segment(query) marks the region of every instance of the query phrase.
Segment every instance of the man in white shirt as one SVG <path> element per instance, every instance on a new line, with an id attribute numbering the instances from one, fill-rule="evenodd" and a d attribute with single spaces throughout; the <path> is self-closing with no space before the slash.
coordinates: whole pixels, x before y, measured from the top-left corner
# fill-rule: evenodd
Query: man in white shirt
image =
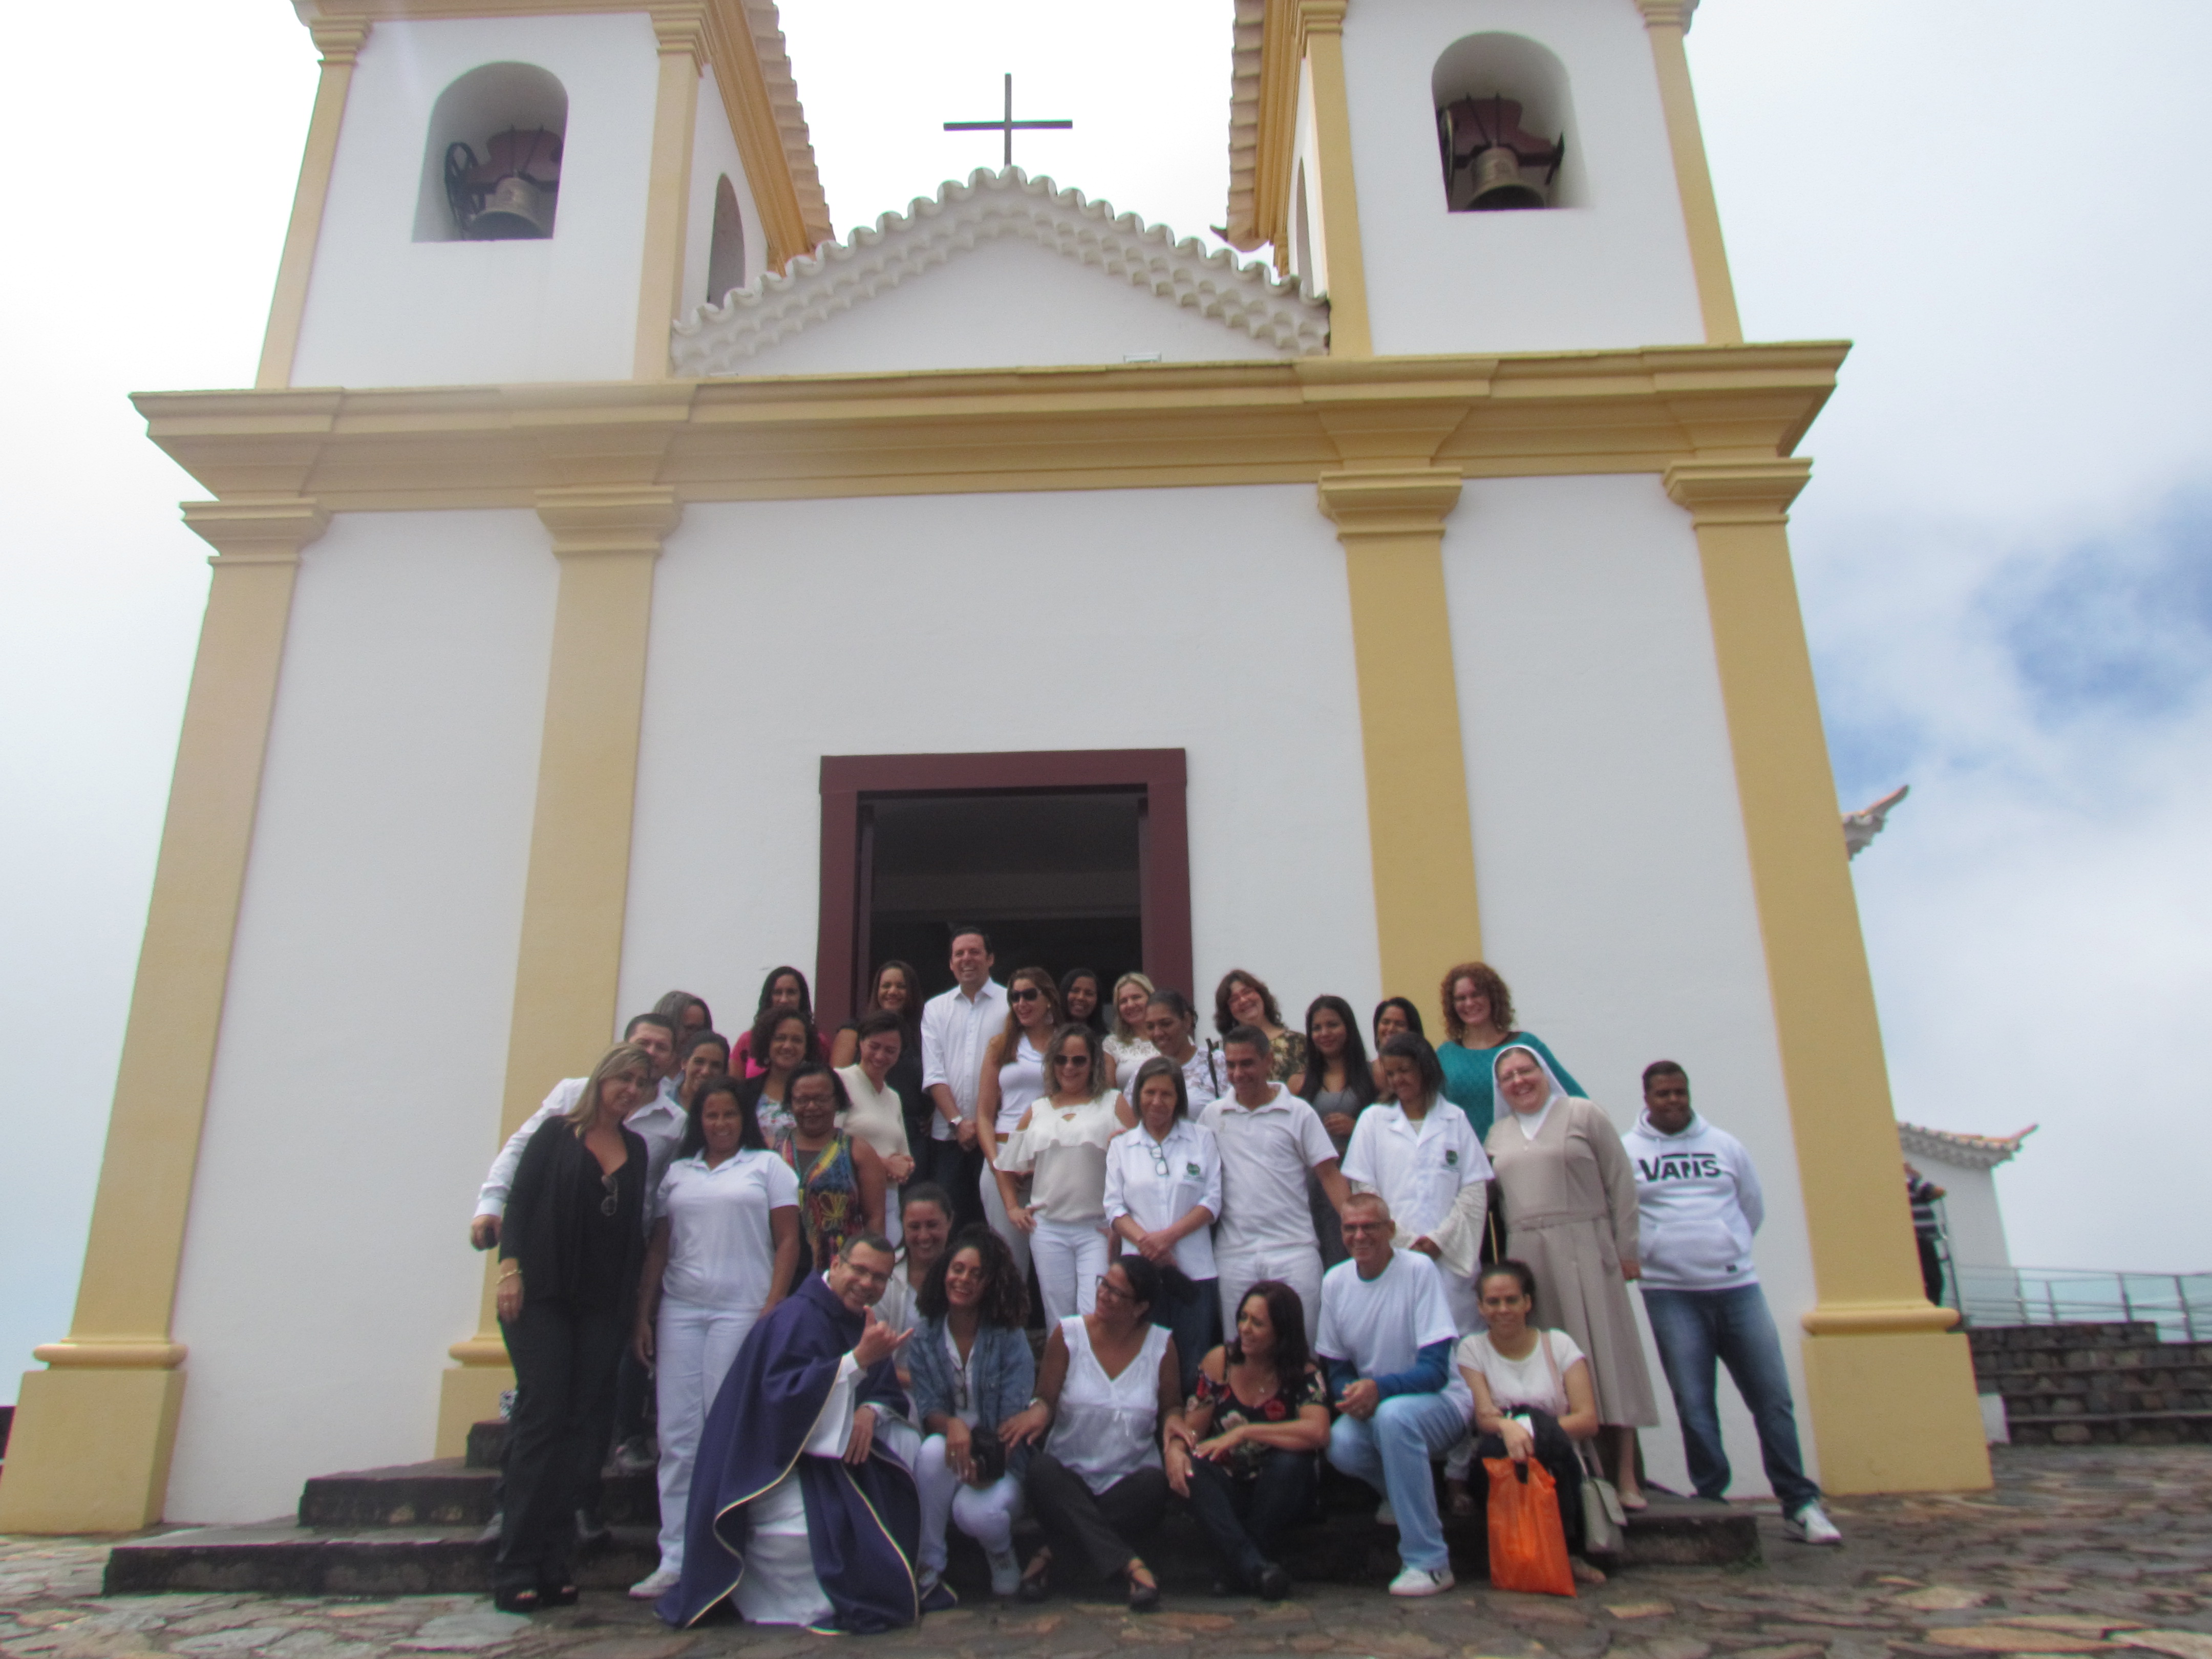
<path id="1" fill-rule="evenodd" d="M 979 928 L 962 927 L 953 932 L 950 963 L 957 986 L 925 1003 L 921 1019 L 924 1088 L 934 1108 L 927 1150 L 915 1148 L 920 1176 L 943 1187 L 956 1198 L 956 1229 L 982 1219 L 978 1185 L 982 1162 L 975 1120 L 983 1061 L 989 1041 L 1004 1029 L 1008 1012 L 1006 992 L 989 976 L 994 962 L 988 934 Z"/>
<path id="2" fill-rule="evenodd" d="M 1783 1510 L 1784 1534 L 1800 1542 L 1830 1546 L 1843 1540 L 1821 1505 L 1820 1488 L 1804 1473 L 1782 1346 L 1752 1260 L 1752 1240 L 1763 1218 L 1763 1197 L 1755 1169 L 1741 1143 L 1693 1112 L 1686 1071 L 1675 1062 L 1661 1060 L 1644 1072 L 1644 1112 L 1623 1143 L 1635 1171 L 1640 1215 L 1641 1291 L 1664 1371 L 1677 1406 L 1690 1474 L 1700 1498 L 1723 1499 L 1731 1479 L 1717 1413 L 1716 1361 L 1724 1364 L 1754 1419 L 1767 1480 Z"/>
<path id="3" fill-rule="evenodd" d="M 1322 1262 L 1308 1198 L 1307 1174 L 1311 1170 L 1340 1212 L 1349 1193 L 1334 1144 L 1310 1104 L 1268 1077 L 1272 1054 L 1266 1033 L 1255 1027 L 1237 1026 L 1223 1039 L 1223 1055 L 1232 1092 L 1206 1106 L 1200 1120 L 1218 1142 L 1221 1163 L 1222 1216 L 1213 1241 L 1223 1330 L 1232 1331 L 1245 1290 L 1261 1279 L 1279 1279 L 1297 1290 L 1304 1304 L 1310 1343 L 1319 1328 Z"/>
<path id="4" fill-rule="evenodd" d="M 1328 1271 L 1322 1291 L 1321 1329 L 1316 1348 L 1339 1414 L 1332 1426 L 1327 1455 L 1331 1465 L 1384 1493 L 1379 1520 L 1398 1526 L 1402 1571 L 1389 1587 L 1395 1596 L 1425 1596 L 1449 1589 L 1455 1583 L 1437 1512 L 1431 1461 L 1444 1455 L 1464 1434 L 1474 1412 L 1471 1393 L 1451 1358 L 1459 1337 L 1437 1269 L 1425 1255 L 1393 1248 L 1395 1223 L 1380 1194 L 1363 1192 L 1340 1205 L 1343 1237 L 1351 1258 Z"/>

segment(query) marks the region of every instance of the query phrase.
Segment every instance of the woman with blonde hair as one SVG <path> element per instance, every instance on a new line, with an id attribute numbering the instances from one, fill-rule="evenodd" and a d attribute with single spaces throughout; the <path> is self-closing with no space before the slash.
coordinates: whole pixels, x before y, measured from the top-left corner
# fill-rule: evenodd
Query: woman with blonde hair
<path id="1" fill-rule="evenodd" d="M 570 1570 L 579 1503 L 611 1438 L 615 1373 L 631 1328 L 644 1254 L 646 1146 L 623 1121 L 654 1091 L 655 1062 L 644 1049 L 626 1042 L 610 1049 L 593 1069 L 568 1113 L 545 1121 L 525 1147 L 510 1189 L 501 1236 L 496 1310 L 520 1388 L 507 1443 L 502 1526 L 493 1566 L 494 1602 L 503 1611 L 525 1613 L 574 1602 L 578 1594 Z"/>
<path id="2" fill-rule="evenodd" d="M 1030 1265 L 1030 1232 L 1012 1219 L 1006 1191 L 998 1178 L 996 1164 L 1000 1143 L 1011 1135 L 1030 1104 L 1051 1085 L 1045 1071 L 1044 1048 L 1066 1016 L 1055 979 L 1042 967 L 1018 968 L 1007 979 L 1007 1015 L 1004 1029 L 989 1041 L 981 1066 L 975 1114 L 978 1142 L 985 1160 L 977 1183 L 987 1224 L 1009 1246 L 1025 1279 Z M 1025 1182 L 1016 1184 L 1017 1197 L 1025 1191 Z"/>
<path id="3" fill-rule="evenodd" d="M 1009 1218 L 1030 1235 L 1041 1295 L 1048 1321 L 1095 1310 L 1095 1286 L 1109 1264 L 1105 1196 L 1108 1143 L 1137 1121 L 1127 1101 L 1106 1079 L 1103 1044 L 1097 1033 L 1087 1025 L 1068 1022 L 1049 1036 L 1044 1051 L 1048 1091 L 1028 1107 L 995 1156 L 996 1175 Z M 1031 1190 L 1024 1196 L 1014 1185 L 1021 1174 L 1031 1175 Z"/>
<path id="4" fill-rule="evenodd" d="M 1445 1078 L 1444 1097 L 1464 1111 L 1480 1139 L 1486 1136 L 1498 1116 L 1492 1077 L 1493 1066 L 1509 1044 L 1519 1044 L 1538 1054 L 1571 1097 L 1582 1095 L 1581 1086 L 1536 1036 L 1514 1029 L 1514 1006 L 1510 990 L 1498 971 L 1480 961 L 1455 963 L 1444 975 L 1439 989 L 1446 1035 L 1436 1051 Z"/>
<path id="5" fill-rule="evenodd" d="M 1110 1079 L 1127 1093 L 1138 1067 L 1158 1052 L 1146 1034 L 1146 1011 L 1156 986 L 1144 973 L 1133 971 L 1122 974 L 1113 985 L 1109 1024 L 1104 1045 L 1111 1069 Z"/>

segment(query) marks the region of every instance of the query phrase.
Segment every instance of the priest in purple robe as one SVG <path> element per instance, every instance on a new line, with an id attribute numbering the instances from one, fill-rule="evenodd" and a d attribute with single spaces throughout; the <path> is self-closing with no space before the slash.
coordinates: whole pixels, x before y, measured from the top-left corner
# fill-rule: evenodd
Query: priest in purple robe
<path id="1" fill-rule="evenodd" d="M 920 1535 L 919 1499 L 912 1472 L 920 1443 L 892 1358 L 908 1337 L 894 1332 L 872 1312 L 894 1269 L 893 1249 L 882 1237 L 864 1233 L 848 1239 L 825 1274 L 811 1275 L 752 1328 L 705 1421 L 690 1500 L 683 1579 L 656 1607 L 670 1625 L 690 1626 L 727 1599 L 749 1623 L 798 1625 L 823 1632 L 872 1633 L 915 1624 L 921 1609 L 914 1570 Z"/>

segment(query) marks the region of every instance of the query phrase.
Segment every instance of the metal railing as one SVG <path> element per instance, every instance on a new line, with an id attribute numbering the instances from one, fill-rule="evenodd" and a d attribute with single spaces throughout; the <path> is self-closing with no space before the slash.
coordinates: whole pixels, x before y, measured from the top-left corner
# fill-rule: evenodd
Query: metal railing
<path id="1" fill-rule="evenodd" d="M 1947 1273 L 1947 1299 L 1970 1325 L 2039 1325 L 2142 1321 L 2154 1323 L 2163 1341 L 2212 1340 L 2212 1273 L 2171 1274 L 2028 1267 L 1996 1268 L 1950 1265 Z"/>

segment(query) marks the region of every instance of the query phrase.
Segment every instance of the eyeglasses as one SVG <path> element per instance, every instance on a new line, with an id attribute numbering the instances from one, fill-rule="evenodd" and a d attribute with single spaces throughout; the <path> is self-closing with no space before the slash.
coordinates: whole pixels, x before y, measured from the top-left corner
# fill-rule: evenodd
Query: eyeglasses
<path id="1" fill-rule="evenodd" d="M 1107 1276 L 1102 1275 L 1096 1280 L 1096 1295 L 1099 1298 L 1133 1304 L 1136 1298 L 1131 1292 L 1112 1284 Z"/>
<path id="2" fill-rule="evenodd" d="M 603 1195 L 599 1207 L 603 1217 L 611 1218 L 617 1215 L 619 1206 L 619 1196 L 616 1172 L 604 1172 L 602 1177 Z"/>
<path id="3" fill-rule="evenodd" d="M 1172 1172 L 1172 1165 L 1164 1148 L 1146 1133 L 1139 1138 L 1150 1156 L 1157 1176 L 1164 1179 L 1170 1177 Z"/>
<path id="4" fill-rule="evenodd" d="M 1088 1068 L 1091 1063 L 1091 1058 L 1088 1054 L 1063 1054 L 1055 1057 L 1054 1064 L 1060 1066 L 1080 1066 Z"/>
<path id="5" fill-rule="evenodd" d="M 1042 993 L 1034 988 L 1020 988 L 1008 992 L 1009 1002 L 1024 1003 L 1042 999 Z"/>
<path id="6" fill-rule="evenodd" d="M 1346 1237 L 1371 1233 L 1391 1233 L 1395 1231 L 1395 1224 L 1373 1221 L 1364 1223 L 1346 1221 L 1340 1224 L 1340 1232 Z"/>

